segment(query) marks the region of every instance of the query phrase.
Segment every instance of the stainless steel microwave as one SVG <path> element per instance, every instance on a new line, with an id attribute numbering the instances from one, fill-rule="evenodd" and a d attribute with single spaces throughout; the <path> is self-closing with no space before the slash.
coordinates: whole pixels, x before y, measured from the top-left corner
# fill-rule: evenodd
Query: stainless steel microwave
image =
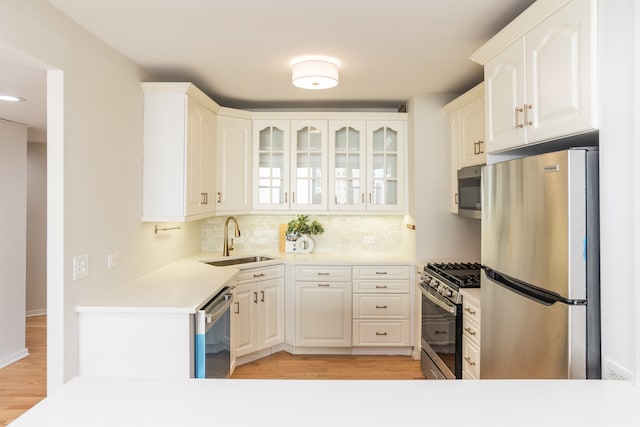
<path id="1" fill-rule="evenodd" d="M 458 178 L 458 214 L 462 216 L 479 219 L 481 218 L 481 186 L 482 166 L 474 166 L 463 168 L 458 170 L 457 174 Z"/>

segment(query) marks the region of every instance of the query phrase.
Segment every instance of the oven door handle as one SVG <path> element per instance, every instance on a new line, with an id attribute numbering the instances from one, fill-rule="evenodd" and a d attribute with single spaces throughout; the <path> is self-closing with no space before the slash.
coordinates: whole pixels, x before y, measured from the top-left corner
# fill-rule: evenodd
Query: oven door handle
<path id="1" fill-rule="evenodd" d="M 439 307 L 451 314 L 456 315 L 457 313 L 457 307 L 454 305 L 450 305 L 433 295 L 421 285 L 419 285 L 421 291 L 424 296 Z"/>

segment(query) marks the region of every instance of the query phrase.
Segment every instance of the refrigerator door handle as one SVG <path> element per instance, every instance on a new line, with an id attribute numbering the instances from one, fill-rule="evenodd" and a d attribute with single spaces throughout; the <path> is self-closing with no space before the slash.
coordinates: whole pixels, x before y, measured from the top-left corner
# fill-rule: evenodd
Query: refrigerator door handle
<path id="1" fill-rule="evenodd" d="M 561 303 L 569 305 L 586 305 L 586 300 L 581 300 L 567 299 L 558 294 L 538 287 L 503 274 L 487 267 L 483 266 L 486 276 L 495 283 L 503 287 L 542 305 L 550 306 L 556 303 Z"/>

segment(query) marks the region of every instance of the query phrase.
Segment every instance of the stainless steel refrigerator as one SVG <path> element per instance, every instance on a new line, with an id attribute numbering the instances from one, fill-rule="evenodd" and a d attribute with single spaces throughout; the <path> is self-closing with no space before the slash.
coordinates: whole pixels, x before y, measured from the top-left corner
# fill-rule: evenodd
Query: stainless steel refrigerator
<path id="1" fill-rule="evenodd" d="M 600 378 L 599 236 L 598 197 L 598 152 L 585 149 L 572 149 L 487 165 L 483 171 L 482 237 L 481 320 L 481 378 L 521 379 L 554 378 Z"/>

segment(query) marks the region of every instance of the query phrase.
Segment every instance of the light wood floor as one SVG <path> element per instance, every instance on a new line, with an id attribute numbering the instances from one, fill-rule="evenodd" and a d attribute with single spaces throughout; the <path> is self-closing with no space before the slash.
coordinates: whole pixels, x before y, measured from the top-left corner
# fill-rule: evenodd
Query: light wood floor
<path id="1" fill-rule="evenodd" d="M 0 425 L 5 426 L 24 412 L 36 404 L 46 396 L 46 315 L 26 318 L 26 344 L 29 352 L 29 356 L 0 370 Z"/>
<path id="2" fill-rule="evenodd" d="M 381 356 L 295 355 L 295 356 L 283 351 L 268 357 L 237 367 L 232 375 L 232 379 L 357 379 L 374 379 L 378 380 L 395 379 L 424 379 L 420 366 L 420 362 L 405 356 Z"/>

